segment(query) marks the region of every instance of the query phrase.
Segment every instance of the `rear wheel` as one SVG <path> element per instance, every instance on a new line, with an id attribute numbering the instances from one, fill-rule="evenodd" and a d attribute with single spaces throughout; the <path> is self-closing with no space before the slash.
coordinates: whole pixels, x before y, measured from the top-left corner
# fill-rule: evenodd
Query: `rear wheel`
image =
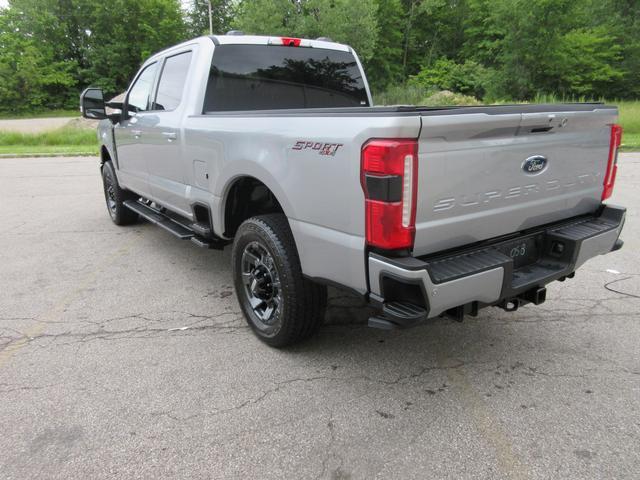
<path id="1" fill-rule="evenodd" d="M 138 219 L 138 215 L 123 205 L 123 201 L 137 198 L 137 196 L 131 192 L 124 190 L 119 186 L 115 172 L 111 161 L 106 161 L 102 168 L 102 174 L 105 199 L 108 211 L 113 222 L 117 225 L 127 225 L 135 223 Z"/>
<path id="2" fill-rule="evenodd" d="M 248 324 L 261 340 L 274 347 L 283 347 L 299 341 L 313 334 L 323 322 L 326 308 L 327 293 L 326 288 L 303 277 L 295 243 L 286 218 L 283 214 L 271 214 L 251 218 L 242 223 L 236 234 L 232 251 L 232 262 L 235 288 L 240 305 Z"/>

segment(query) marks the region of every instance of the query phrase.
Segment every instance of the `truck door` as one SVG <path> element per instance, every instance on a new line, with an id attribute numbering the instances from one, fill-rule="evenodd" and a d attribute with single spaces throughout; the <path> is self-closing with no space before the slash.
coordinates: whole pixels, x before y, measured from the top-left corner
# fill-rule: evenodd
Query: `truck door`
<path id="1" fill-rule="evenodd" d="M 144 141 L 150 187 L 154 198 L 169 209 L 188 216 L 191 210 L 187 196 L 187 188 L 185 178 L 185 170 L 181 159 L 183 139 L 181 124 L 184 107 L 183 99 L 187 77 L 192 57 L 192 51 L 188 50 L 165 57 L 160 71 L 158 85 L 151 104 L 154 121 L 149 126 L 148 136 Z"/>
<path id="2" fill-rule="evenodd" d="M 126 119 L 115 125 L 114 131 L 118 160 L 118 174 L 120 182 L 128 188 L 143 196 L 151 194 L 148 180 L 147 157 L 144 144 L 145 137 L 149 133 L 148 129 L 154 122 L 153 115 L 149 110 L 151 97 L 158 70 L 158 62 L 154 62 L 142 68 L 128 91 L 125 107 L 129 112 Z"/>

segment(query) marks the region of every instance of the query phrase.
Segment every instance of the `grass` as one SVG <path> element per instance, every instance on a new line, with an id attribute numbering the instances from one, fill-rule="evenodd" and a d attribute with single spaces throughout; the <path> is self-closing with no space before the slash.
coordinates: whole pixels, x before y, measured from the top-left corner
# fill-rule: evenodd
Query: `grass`
<path id="1" fill-rule="evenodd" d="M 0 112 L 0 120 L 9 119 L 21 119 L 40 118 L 63 117 L 79 117 L 80 113 L 78 109 L 58 109 L 54 110 L 47 110 L 35 112 L 17 113 L 12 113 Z"/>
<path id="2" fill-rule="evenodd" d="M 599 99 L 598 101 L 608 104 L 617 106 L 619 111 L 619 122 L 623 128 L 623 133 L 621 151 L 640 151 L 640 101 L 616 100 L 609 100 Z M 587 98 L 564 98 L 553 95 L 537 95 L 533 103 L 546 103 L 577 102 L 591 101 Z"/>
<path id="3" fill-rule="evenodd" d="M 45 132 L 35 133 L 5 132 L 0 132 L 0 154 L 18 154 L 22 155 L 29 154 L 97 154 L 98 150 L 98 145 L 95 128 L 81 128 L 70 126 L 66 126 L 61 128 Z"/>
<path id="4" fill-rule="evenodd" d="M 424 99 L 434 92 L 418 86 L 398 84 L 390 87 L 384 91 L 373 94 L 373 105 L 422 105 Z"/>
<path id="5" fill-rule="evenodd" d="M 58 145 L 26 146 L 23 145 L 19 146 L 0 146 L 0 155 L 7 156 L 52 155 L 50 156 L 60 155 L 71 156 L 98 155 L 99 151 L 97 145 L 95 147 L 91 147 L 72 145 Z"/>
<path id="6" fill-rule="evenodd" d="M 621 101 L 619 102 L 610 102 L 618 105 L 619 111 L 619 121 L 623 128 L 622 144 L 621 149 L 623 151 L 640 151 L 640 101 Z"/>
<path id="7" fill-rule="evenodd" d="M 66 126 L 52 131 L 37 133 L 0 132 L 0 154 L 97 154 L 98 146 L 95 128 L 79 128 L 75 126 Z M 613 100 L 605 103 L 617 105 L 619 110 L 619 121 L 623 128 L 623 138 L 621 151 L 640 151 L 640 101 L 617 101 Z M 379 105 L 400 104 L 423 104 L 430 98 L 441 101 L 436 95 L 419 88 L 398 86 L 375 96 L 375 104 Z M 576 99 L 567 99 L 551 95 L 541 95 L 534 98 L 534 103 L 549 103 L 572 102 Z M 54 116 L 77 115 L 77 111 L 57 110 L 42 113 L 41 117 Z M 585 101 L 585 99 L 577 99 L 577 101 Z M 463 104 L 466 98 L 461 98 Z"/>
<path id="8" fill-rule="evenodd" d="M 640 151 L 640 101 L 606 100 L 601 99 L 597 101 L 618 106 L 619 112 L 619 122 L 623 128 L 623 134 L 621 151 Z M 390 88 L 386 91 L 374 94 L 374 105 L 433 105 L 432 99 L 445 105 L 435 92 L 414 86 L 406 86 L 398 85 Z M 530 103 L 560 103 L 587 102 L 592 100 L 588 98 L 562 97 L 558 95 L 539 94 Z M 466 97 L 456 94 L 456 98 L 444 99 L 445 104 L 474 104 L 469 101 L 470 97 Z M 514 103 L 514 102 L 506 100 L 495 103 Z"/>

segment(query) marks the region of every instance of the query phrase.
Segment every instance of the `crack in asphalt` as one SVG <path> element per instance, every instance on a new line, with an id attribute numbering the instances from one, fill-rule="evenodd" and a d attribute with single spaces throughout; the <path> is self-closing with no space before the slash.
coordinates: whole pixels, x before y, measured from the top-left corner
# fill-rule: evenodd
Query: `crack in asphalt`
<path id="1" fill-rule="evenodd" d="M 337 439 L 335 428 L 334 411 L 329 409 L 329 416 L 326 422 L 327 430 L 329 434 L 329 440 L 324 453 L 323 459 L 321 463 L 321 472 L 314 478 L 317 480 L 325 476 L 328 466 L 329 461 L 333 455 L 339 459 L 339 466 L 333 472 L 339 472 L 343 465 L 344 459 L 341 455 L 332 453 L 332 451 Z"/>
<path id="2" fill-rule="evenodd" d="M 178 327 L 150 327 L 145 325 L 121 330 L 106 330 L 105 326 L 115 321 L 140 320 L 150 323 L 159 323 L 168 321 L 162 318 L 156 319 L 141 314 L 137 314 L 111 318 L 99 321 L 83 320 L 77 320 L 77 323 L 98 326 L 98 330 L 86 332 L 67 331 L 59 333 L 41 333 L 33 336 L 29 336 L 22 332 L 13 328 L 3 327 L 3 329 L 11 331 L 17 336 L 4 335 L 0 338 L 9 338 L 9 342 L 2 344 L 3 349 L 16 342 L 26 340 L 30 343 L 40 340 L 53 340 L 45 346 L 62 346 L 99 340 L 107 341 L 138 338 L 153 338 L 163 335 L 170 335 L 189 336 L 194 332 L 209 330 L 232 332 L 240 330 L 245 330 L 249 327 L 238 322 L 243 318 L 239 312 L 232 311 L 211 315 L 198 315 L 185 312 L 167 312 L 187 315 L 189 319 L 195 319 L 195 321 L 183 322 Z M 202 325 L 203 322 L 215 320 L 227 316 L 234 316 L 229 321 L 217 322 L 210 325 Z M 77 339 L 76 341 L 64 342 L 57 342 L 58 339 Z M 66 323 L 58 322 L 42 321 L 35 319 L 38 323 Z"/>
<path id="3" fill-rule="evenodd" d="M 42 385 L 40 386 L 15 386 L 11 384 L 5 383 L 0 383 L 0 394 L 6 393 L 10 393 L 18 391 L 36 391 L 63 385 L 62 383 Z M 10 388 L 4 388 L 8 386 Z"/>
<path id="4" fill-rule="evenodd" d="M 392 386 L 400 384 L 406 380 L 413 380 L 422 376 L 428 372 L 437 371 L 445 371 L 471 365 L 485 365 L 485 362 L 464 362 L 460 361 L 453 365 L 421 367 L 417 372 L 400 376 L 392 380 L 386 380 L 372 377 L 368 375 L 338 376 L 332 376 L 322 375 L 310 377 L 297 377 L 275 383 L 273 387 L 263 391 L 258 395 L 253 398 L 248 399 L 230 407 L 219 409 L 214 409 L 213 411 L 187 417 L 180 417 L 174 414 L 169 415 L 171 410 L 159 412 L 155 412 L 156 415 L 163 415 L 181 422 L 200 416 L 205 416 L 212 417 L 235 411 L 241 410 L 249 406 L 260 403 L 272 395 L 296 383 L 308 383 L 322 381 L 345 382 L 363 381 L 386 386 Z"/>

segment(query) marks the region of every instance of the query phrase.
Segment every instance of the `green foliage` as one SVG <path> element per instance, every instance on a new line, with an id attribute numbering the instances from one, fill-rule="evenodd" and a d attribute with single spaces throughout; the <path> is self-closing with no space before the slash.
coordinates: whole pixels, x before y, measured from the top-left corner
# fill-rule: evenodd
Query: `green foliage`
<path id="1" fill-rule="evenodd" d="M 335 41 L 345 43 L 354 47 L 362 59 L 366 60 L 373 57 L 375 50 L 378 33 L 377 16 L 378 4 L 376 0 L 360 0 L 356 2 L 349 0 L 242 0 L 239 4 L 237 14 L 233 23 L 234 27 L 247 33 L 313 38 L 323 36 L 331 38 Z"/>
<path id="2" fill-rule="evenodd" d="M 17 113 L 0 113 L 0 119 L 4 120 L 5 119 L 41 118 L 64 117 L 77 117 L 79 114 L 79 109 L 77 107 L 73 109 L 43 109 L 28 111 Z"/>
<path id="3" fill-rule="evenodd" d="M 196 37 L 209 34 L 209 23 L 208 4 L 207 0 L 191 0 L 191 4 L 186 12 L 185 21 L 189 37 Z M 212 8 L 212 28 L 214 34 L 223 34 L 231 29 L 231 20 L 233 16 L 233 2 L 230 0 L 211 0 Z"/>
<path id="4" fill-rule="evenodd" d="M 472 96 L 452 92 L 447 90 L 443 90 L 435 93 L 427 97 L 420 102 L 420 105 L 429 106 L 448 106 L 452 105 L 459 106 L 467 106 L 480 105 L 481 103 L 479 100 Z"/>
<path id="5" fill-rule="evenodd" d="M 382 91 L 373 94 L 374 105 L 420 105 L 424 99 L 434 93 L 432 90 L 429 90 L 419 85 L 407 85 L 402 84 L 398 85 L 392 85 Z"/>
<path id="6" fill-rule="evenodd" d="M 377 17 L 378 32 L 374 55 L 364 60 L 364 65 L 370 85 L 377 90 L 388 87 L 390 84 L 404 81 L 404 73 L 402 64 L 403 58 L 403 28 L 404 24 L 403 11 L 401 0 L 378 0 Z"/>
<path id="7" fill-rule="evenodd" d="M 385 91 L 374 95 L 374 101 L 375 105 L 409 105 L 432 106 L 461 105 L 478 105 L 482 103 L 476 98 L 472 96 L 452 92 L 448 90 L 435 91 L 431 89 L 427 89 L 420 85 L 409 85 L 405 86 L 398 86 L 392 87 Z"/>
<path id="8" fill-rule="evenodd" d="M 7 9 L 0 10 L 0 111 L 15 112 L 45 108 L 68 108 L 77 106 L 79 91 L 89 85 L 97 85 L 114 94 L 123 91 L 142 61 L 151 54 L 187 38 L 186 27 L 178 0 L 111 0 L 107 2 L 100 0 L 11 0 Z"/>
<path id="9" fill-rule="evenodd" d="M 478 63 L 471 60 L 468 60 L 463 63 L 457 63 L 451 60 L 444 58 L 440 58 L 434 62 L 432 66 L 423 68 L 418 74 L 409 77 L 409 85 L 419 85 L 427 89 L 449 90 L 476 97 L 483 98 L 487 73 L 485 68 Z"/>
<path id="10" fill-rule="evenodd" d="M 21 22 L 17 12 L 8 12 L 0 17 L 0 105 L 6 109 L 16 111 L 39 109 L 50 105 L 53 98 L 54 106 L 58 106 L 62 103 L 65 90 L 74 85 L 73 71 L 76 66 L 75 61 L 62 59 L 55 61 L 50 61 L 53 55 L 52 48 L 48 45 L 43 45 L 20 28 Z"/>
<path id="11" fill-rule="evenodd" d="M 187 38 L 186 28 L 178 0 L 113 0 L 106 2 L 98 0 L 74 0 L 84 12 L 81 17 L 85 19 L 83 45 L 81 51 L 82 67 L 79 72 L 79 82 L 81 86 L 98 85 L 110 94 L 117 94 L 125 89 L 142 62 L 150 55 Z"/>
<path id="12" fill-rule="evenodd" d="M 632 102 L 611 102 L 614 104 L 618 105 L 619 111 L 619 121 L 623 128 L 623 143 L 627 144 L 627 137 L 635 136 L 640 140 L 640 101 L 634 101 Z"/>
<path id="13" fill-rule="evenodd" d="M 99 152 L 98 144 L 94 145 L 44 145 L 32 146 L 26 145 L 4 146 L 0 145 L 0 155 L 14 157 L 53 156 L 51 155 L 70 156 L 97 156 Z"/>
<path id="14" fill-rule="evenodd" d="M 98 142 L 95 128 L 80 121 L 73 121 L 64 127 L 49 131 L 36 133 L 4 132 L 0 130 L 0 154 L 22 155 L 37 154 L 98 154 Z"/>
<path id="15" fill-rule="evenodd" d="M 558 79 L 558 91 L 565 92 L 571 92 L 577 95 L 590 95 L 594 96 L 603 95 L 614 85 L 624 78 L 624 72 L 617 67 L 617 62 L 621 60 L 622 47 L 618 44 L 615 37 L 611 35 L 606 27 L 597 27 L 592 29 L 576 29 L 565 34 L 561 39 L 559 47 L 552 58 L 554 62 L 554 72 Z"/>
<path id="16" fill-rule="evenodd" d="M 314 38 L 325 35 L 355 48 L 363 62 L 371 88 L 377 92 L 377 103 L 424 103 L 434 92 L 445 90 L 482 99 L 486 102 L 529 101 L 543 96 L 638 99 L 640 93 L 640 0 L 212 0 L 214 33 L 223 33 L 232 27 L 249 33 Z M 13 114 L 48 108 L 77 108 L 78 94 L 87 85 L 101 86 L 109 96 L 124 91 L 142 61 L 150 54 L 191 37 L 209 33 L 207 0 L 9 0 L 9 7 L 0 10 L 0 112 Z"/>
<path id="17" fill-rule="evenodd" d="M 33 146 L 47 145 L 47 146 L 70 145 L 97 145 L 96 131 L 92 128 L 81 128 L 70 126 L 66 126 L 55 130 L 37 133 L 5 132 L 0 131 L 0 146 L 14 146 L 18 145 Z"/>

